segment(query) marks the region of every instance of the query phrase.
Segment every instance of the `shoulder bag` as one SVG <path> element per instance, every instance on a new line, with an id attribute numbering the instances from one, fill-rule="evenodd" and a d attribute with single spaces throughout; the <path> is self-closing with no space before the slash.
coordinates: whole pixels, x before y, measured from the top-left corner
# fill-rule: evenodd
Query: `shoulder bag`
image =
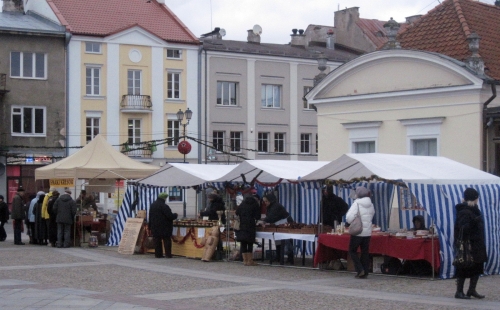
<path id="1" fill-rule="evenodd" d="M 457 268 L 462 269 L 466 269 L 471 267 L 474 263 L 470 241 L 468 238 L 464 240 L 463 233 L 463 227 L 462 227 L 459 234 L 458 239 L 456 242 L 455 250 L 455 254 L 453 264 Z"/>
<path id="2" fill-rule="evenodd" d="M 362 232 L 363 228 L 363 223 L 362 225 L 361 217 L 359 209 L 359 205 L 357 205 L 358 209 L 358 211 L 355 218 L 354 219 L 350 224 L 348 233 L 355 236 L 358 235 Z"/>

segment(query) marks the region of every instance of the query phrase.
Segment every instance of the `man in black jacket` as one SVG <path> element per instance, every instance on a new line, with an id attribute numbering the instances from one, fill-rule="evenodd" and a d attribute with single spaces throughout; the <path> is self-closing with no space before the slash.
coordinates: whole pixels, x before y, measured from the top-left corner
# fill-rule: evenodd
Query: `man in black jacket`
<path id="1" fill-rule="evenodd" d="M 148 225 L 155 242 L 155 257 L 159 258 L 163 257 L 163 245 L 165 248 L 165 258 L 172 258 L 171 250 L 172 248 L 172 243 L 171 239 L 173 228 L 173 221 L 178 218 L 178 213 L 172 213 L 171 208 L 166 203 L 167 193 L 164 192 L 159 194 L 157 200 L 151 204 L 149 211 L 149 221 Z"/>
<path id="2" fill-rule="evenodd" d="M 71 196 L 71 191 L 65 191 L 55 202 L 53 207 L 53 211 L 56 215 L 57 231 L 57 248 L 69 248 L 71 243 L 71 227 L 74 221 L 77 209 L 76 203 Z"/>
<path id="3" fill-rule="evenodd" d="M 12 204 L 12 210 L 11 217 L 14 221 L 14 244 L 19 245 L 23 245 L 26 244 L 22 242 L 21 236 L 23 225 L 23 221 L 26 217 L 26 206 L 23 198 L 25 193 L 24 189 L 21 187 L 19 187 L 16 194 L 13 199 Z"/>

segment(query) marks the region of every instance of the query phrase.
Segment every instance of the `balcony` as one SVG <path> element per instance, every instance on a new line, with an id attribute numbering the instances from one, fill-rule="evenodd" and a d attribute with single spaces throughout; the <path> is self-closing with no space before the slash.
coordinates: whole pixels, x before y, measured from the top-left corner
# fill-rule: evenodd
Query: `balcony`
<path id="1" fill-rule="evenodd" d="M 123 95 L 121 100 L 120 109 L 122 112 L 137 113 L 148 113 L 152 112 L 152 103 L 150 95 Z"/>
<path id="2" fill-rule="evenodd" d="M 0 73 L 0 99 L 1 99 L 3 95 L 9 91 L 6 87 L 6 76 L 8 76 L 4 73 Z"/>
<path id="3" fill-rule="evenodd" d="M 128 144 L 126 143 L 122 148 L 122 153 L 132 158 L 137 159 L 148 159 L 152 158 L 152 153 L 156 150 L 156 146 L 154 143 L 148 142 L 150 143 L 138 143 Z"/>

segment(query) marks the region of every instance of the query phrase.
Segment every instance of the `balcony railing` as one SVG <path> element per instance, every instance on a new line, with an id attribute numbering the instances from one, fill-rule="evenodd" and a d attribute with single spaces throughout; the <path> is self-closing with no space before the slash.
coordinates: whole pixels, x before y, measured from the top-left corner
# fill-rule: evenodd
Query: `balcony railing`
<path id="1" fill-rule="evenodd" d="M 122 149 L 122 153 L 130 157 L 139 158 L 152 158 L 152 154 L 156 149 L 156 145 L 152 143 L 134 143 L 132 144 L 125 144 Z"/>
<path id="2" fill-rule="evenodd" d="M 121 109 L 124 110 L 132 110 L 136 111 L 140 110 L 147 111 L 151 111 L 152 109 L 152 104 L 151 97 L 148 95 L 124 95 L 122 96 L 121 105 Z"/>
<path id="3" fill-rule="evenodd" d="M 4 73 L 0 73 L 0 95 L 2 95 L 10 91 L 6 89 L 6 76 L 8 76 Z"/>

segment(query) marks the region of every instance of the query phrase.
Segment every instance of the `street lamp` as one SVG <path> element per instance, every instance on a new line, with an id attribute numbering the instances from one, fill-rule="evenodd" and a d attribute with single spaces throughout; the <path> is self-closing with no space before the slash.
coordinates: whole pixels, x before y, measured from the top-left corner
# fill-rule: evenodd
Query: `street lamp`
<path id="1" fill-rule="evenodd" d="M 186 140 L 186 126 L 188 125 L 193 113 L 188 107 L 184 113 L 180 108 L 179 110 L 176 114 L 179 124 L 183 126 L 183 141 L 178 144 L 178 151 L 184 155 L 183 162 L 184 163 L 186 163 L 186 154 L 187 154 L 191 151 L 191 147 L 190 143 Z M 186 216 L 186 202 L 185 191 L 183 190 L 184 195 L 183 204 L 183 217 L 185 220 Z M 185 118 L 185 122 L 183 124 L 183 122 Z"/>

